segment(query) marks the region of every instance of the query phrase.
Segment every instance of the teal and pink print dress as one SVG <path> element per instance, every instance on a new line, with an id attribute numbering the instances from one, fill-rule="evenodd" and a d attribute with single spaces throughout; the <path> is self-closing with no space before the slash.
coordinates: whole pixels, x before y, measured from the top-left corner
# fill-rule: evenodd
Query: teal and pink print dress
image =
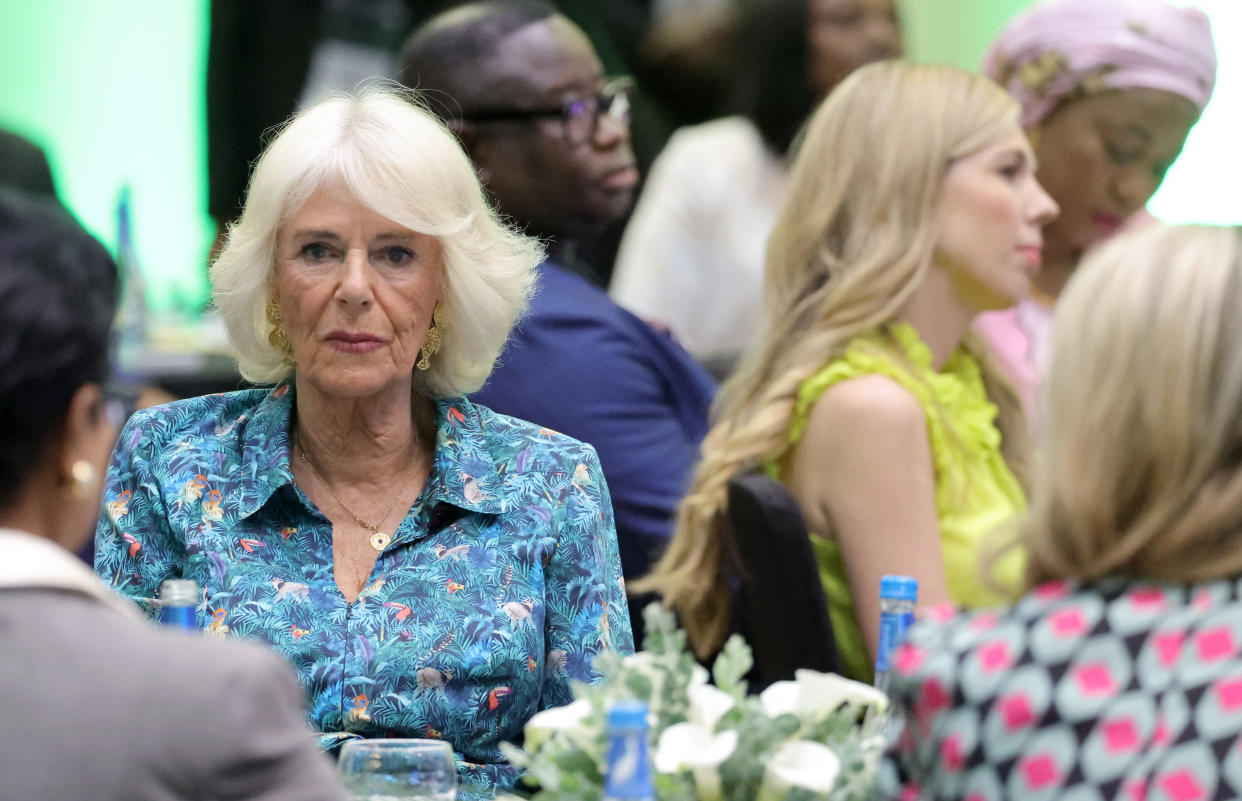
<path id="1" fill-rule="evenodd" d="M 96 542 L 96 569 L 103 579 L 136 601 L 155 597 L 164 578 L 194 578 L 202 589 L 197 621 L 207 634 L 265 640 L 291 663 L 308 695 L 311 722 L 327 747 L 354 737 L 426 737 L 446 739 L 457 749 L 462 780 L 479 789 L 511 788 L 518 774 L 500 755 L 499 742 L 520 740 L 523 724 L 538 710 L 571 702 L 570 680 L 591 682 L 593 657 L 607 648 L 629 654 L 633 648 L 609 495 L 592 447 L 457 398 L 437 402 L 437 441 L 432 473 L 354 603 L 347 603 L 334 582 L 331 524 L 292 480 L 288 433 L 293 391 L 285 384 L 273 390 L 249 390 L 186 400 L 136 413 L 123 431 L 109 470 Z"/>
<path id="2" fill-rule="evenodd" d="M 1036 588 L 1009 610 L 980 611 L 914 626 L 908 644 L 896 654 L 892 691 L 895 711 L 904 719 L 880 774 L 886 796 L 901 799 L 1117 801 L 1201 801 L 1242 798 L 1242 601 L 1239 581 L 1225 581 L 1187 586 L 1107 580 L 1087 589 L 1056 582 Z"/>

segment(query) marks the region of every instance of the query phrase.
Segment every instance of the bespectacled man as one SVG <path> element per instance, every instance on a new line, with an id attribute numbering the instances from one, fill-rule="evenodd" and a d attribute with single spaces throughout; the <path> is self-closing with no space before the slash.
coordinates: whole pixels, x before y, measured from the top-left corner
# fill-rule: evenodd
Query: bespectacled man
<path id="1" fill-rule="evenodd" d="M 529 312 L 518 325 L 490 379 L 471 399 L 502 413 L 532 421 L 592 444 L 599 454 L 613 502 L 623 572 L 628 579 L 645 573 L 671 536 L 673 515 L 697 456 L 716 384 L 680 346 L 613 302 L 607 294 L 571 269 L 576 244 L 587 241 L 629 210 L 638 178 L 628 127 L 630 82 L 606 77 L 589 39 L 575 24 L 541 0 L 489 0 L 455 8 L 428 21 L 411 35 L 402 51 L 400 80 L 418 90 L 459 136 L 500 212 L 548 242 L 548 253 Z M 630 612 L 640 642 L 641 618 Z"/>

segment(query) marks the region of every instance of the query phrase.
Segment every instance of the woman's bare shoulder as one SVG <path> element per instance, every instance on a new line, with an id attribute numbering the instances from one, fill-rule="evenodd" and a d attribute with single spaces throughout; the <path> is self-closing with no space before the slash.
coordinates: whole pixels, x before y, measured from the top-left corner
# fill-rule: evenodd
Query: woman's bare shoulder
<path id="1" fill-rule="evenodd" d="M 841 381 L 825 391 L 811 409 L 805 439 L 817 442 L 829 441 L 838 445 L 856 442 L 864 444 L 870 441 L 895 441 L 917 434 L 925 437 L 925 415 L 918 398 L 894 379 L 882 374 L 866 374 Z"/>

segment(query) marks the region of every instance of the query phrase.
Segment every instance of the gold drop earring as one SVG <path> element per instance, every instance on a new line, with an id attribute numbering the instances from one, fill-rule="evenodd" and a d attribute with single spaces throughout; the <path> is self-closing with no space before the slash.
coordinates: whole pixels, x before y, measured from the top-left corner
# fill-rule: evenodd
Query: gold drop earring
<path id="1" fill-rule="evenodd" d="M 65 490 L 69 497 L 75 500 L 84 500 L 90 497 L 96 488 L 97 478 L 97 472 L 94 466 L 84 459 L 78 459 L 71 464 L 69 477 L 65 484 Z"/>
<path id="2" fill-rule="evenodd" d="M 438 302 L 433 311 L 432 324 L 428 330 L 419 352 L 419 359 L 416 364 L 417 369 L 425 371 L 431 367 L 430 357 L 436 354 L 441 349 L 444 326 L 444 318 L 441 306 Z"/>
<path id="3" fill-rule="evenodd" d="M 283 320 L 279 303 L 277 299 L 272 297 L 266 307 L 266 318 L 272 327 L 268 335 L 268 341 L 282 356 L 285 362 L 291 365 L 295 363 L 292 346 L 283 325 Z"/>

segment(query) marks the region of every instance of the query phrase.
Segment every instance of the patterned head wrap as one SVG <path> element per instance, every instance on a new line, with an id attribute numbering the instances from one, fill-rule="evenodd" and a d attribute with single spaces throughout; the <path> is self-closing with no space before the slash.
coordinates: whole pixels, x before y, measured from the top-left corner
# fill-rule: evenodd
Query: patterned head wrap
<path id="1" fill-rule="evenodd" d="M 1022 107 L 1022 125 L 1028 128 L 1039 122 L 1064 99 L 1084 96 L 1108 89 L 1148 88 L 1172 92 L 1190 100 L 1201 112 L 1210 98 L 1216 75 L 1216 54 L 1208 19 L 1200 10 L 1176 7 L 1162 0 L 1046 0 L 1017 16 L 1006 26 L 985 57 L 984 72 L 1013 95 Z"/>

